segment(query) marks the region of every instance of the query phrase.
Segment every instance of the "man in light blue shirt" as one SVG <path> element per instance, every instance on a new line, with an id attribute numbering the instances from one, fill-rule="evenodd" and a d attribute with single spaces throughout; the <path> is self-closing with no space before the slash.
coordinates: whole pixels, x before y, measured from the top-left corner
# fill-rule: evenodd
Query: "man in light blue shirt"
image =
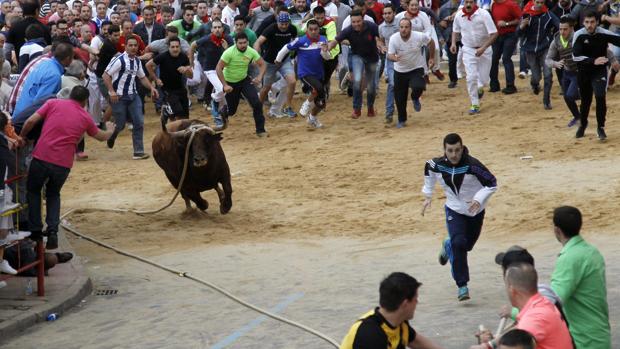
<path id="1" fill-rule="evenodd" d="M 26 77 L 22 91 L 16 102 L 13 115 L 16 115 L 44 96 L 57 93 L 61 87 L 61 78 L 64 72 L 64 68 L 70 65 L 73 59 L 73 47 L 67 43 L 59 43 L 53 50 L 53 58 L 42 63 Z"/>

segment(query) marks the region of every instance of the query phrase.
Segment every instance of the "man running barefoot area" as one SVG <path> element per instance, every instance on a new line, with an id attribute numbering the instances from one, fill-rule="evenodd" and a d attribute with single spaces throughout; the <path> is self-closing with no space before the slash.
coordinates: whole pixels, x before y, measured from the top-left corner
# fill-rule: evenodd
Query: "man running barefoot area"
<path id="1" fill-rule="evenodd" d="M 449 237 L 443 241 L 439 261 L 443 266 L 450 260 L 452 267 L 452 274 L 458 288 L 458 301 L 470 299 L 468 285 L 469 279 L 469 269 L 467 257 L 467 253 L 472 250 L 480 235 L 485 214 L 485 208 L 491 195 L 497 190 L 496 178 L 480 161 L 470 155 L 461 138 L 458 134 L 450 133 L 443 139 L 444 155 L 427 161 L 424 171 L 425 179 L 422 191 L 426 198 L 423 205 L 422 216 L 431 205 L 431 200 L 436 182 L 439 181 L 443 187 L 446 197 L 445 211 L 446 221 Z"/>

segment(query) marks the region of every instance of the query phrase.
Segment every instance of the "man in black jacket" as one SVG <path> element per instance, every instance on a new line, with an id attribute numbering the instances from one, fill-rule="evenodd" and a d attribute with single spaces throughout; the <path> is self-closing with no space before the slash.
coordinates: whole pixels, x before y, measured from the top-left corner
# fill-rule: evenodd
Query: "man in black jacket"
<path id="1" fill-rule="evenodd" d="M 578 84 L 581 97 L 581 104 L 580 108 L 581 124 L 576 133 L 576 138 L 583 138 L 588 122 L 588 117 L 593 93 L 596 100 L 597 134 L 600 140 L 605 140 L 607 137 L 604 130 L 607 107 L 606 102 L 607 74 L 607 64 L 609 61 L 607 57 L 607 48 L 610 43 L 616 46 L 620 46 L 620 36 L 604 29 L 598 27 L 598 16 L 594 11 L 586 13 L 583 22 L 584 27 L 575 33 L 573 41 L 573 56 L 578 68 Z"/>
<path id="2" fill-rule="evenodd" d="M 166 35 L 164 25 L 155 22 L 155 11 L 153 6 L 147 6 L 142 10 L 143 20 L 137 24 L 136 24 L 133 30 L 134 34 L 140 36 L 143 42 L 147 45 L 153 41 L 165 38 Z"/>
<path id="3" fill-rule="evenodd" d="M 28 0 L 22 4 L 24 18 L 18 22 L 9 30 L 6 42 L 12 44 L 17 55 L 19 55 L 19 50 L 26 41 L 25 38 L 25 33 L 28 26 L 32 24 L 38 25 L 43 31 L 46 44 L 50 45 L 52 41 L 50 31 L 47 27 L 37 20 L 39 5 L 37 1 L 33 0 Z"/>

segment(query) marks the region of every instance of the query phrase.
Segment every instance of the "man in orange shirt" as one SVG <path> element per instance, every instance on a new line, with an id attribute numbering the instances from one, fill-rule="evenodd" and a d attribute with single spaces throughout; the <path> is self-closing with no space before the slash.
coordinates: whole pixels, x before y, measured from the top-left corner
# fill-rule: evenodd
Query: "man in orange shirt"
<path id="1" fill-rule="evenodd" d="M 572 339 L 569 332 L 567 323 L 563 319 L 556 306 L 539 293 L 537 287 L 538 278 L 536 270 L 531 264 L 521 263 L 508 266 L 505 276 L 505 284 L 507 293 L 512 305 L 520 310 L 517 316 L 517 324 L 516 328 L 527 331 L 533 335 L 537 344 L 537 349 L 569 349 L 574 348 Z M 486 331 L 480 335 L 484 344 L 473 346 L 469 349 L 491 349 L 495 347 L 491 341 L 492 335 Z"/>

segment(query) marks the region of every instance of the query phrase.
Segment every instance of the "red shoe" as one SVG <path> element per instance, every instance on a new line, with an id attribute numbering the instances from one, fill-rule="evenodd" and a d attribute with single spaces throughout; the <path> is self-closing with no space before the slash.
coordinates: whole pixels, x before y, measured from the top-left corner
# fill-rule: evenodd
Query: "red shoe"
<path id="1" fill-rule="evenodd" d="M 443 73 L 438 69 L 438 70 L 433 71 L 433 73 L 437 78 L 440 81 L 444 81 L 445 77 Z"/>
<path id="2" fill-rule="evenodd" d="M 353 111 L 351 117 L 354 119 L 358 119 L 361 115 L 361 110 L 359 109 L 353 109 Z"/>
<path id="3" fill-rule="evenodd" d="M 370 117 L 375 117 L 376 115 L 373 107 L 369 107 L 368 109 L 367 116 Z"/>

